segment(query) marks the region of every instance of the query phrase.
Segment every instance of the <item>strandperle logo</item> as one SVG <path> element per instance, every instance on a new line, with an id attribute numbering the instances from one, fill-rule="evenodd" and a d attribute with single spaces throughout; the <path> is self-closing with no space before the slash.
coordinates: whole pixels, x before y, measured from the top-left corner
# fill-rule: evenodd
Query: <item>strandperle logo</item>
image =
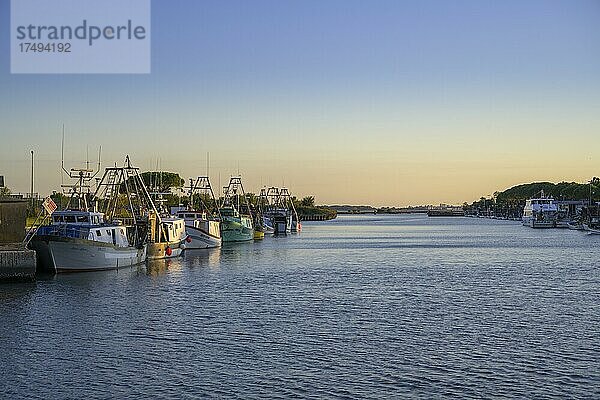
<path id="1" fill-rule="evenodd" d="M 128 20 L 125 25 L 109 26 L 99 26 L 90 24 L 84 19 L 81 25 L 75 27 L 69 26 L 41 26 L 37 25 L 19 26 L 16 28 L 18 41 L 26 39 L 33 41 L 47 41 L 86 40 L 91 47 L 96 40 L 102 39 L 109 40 L 120 40 L 124 39 L 129 40 L 142 40 L 146 39 L 146 28 L 140 25 L 134 26 L 132 20 Z"/>
<path id="2" fill-rule="evenodd" d="M 11 0 L 11 73 L 150 73 L 150 0 Z"/>

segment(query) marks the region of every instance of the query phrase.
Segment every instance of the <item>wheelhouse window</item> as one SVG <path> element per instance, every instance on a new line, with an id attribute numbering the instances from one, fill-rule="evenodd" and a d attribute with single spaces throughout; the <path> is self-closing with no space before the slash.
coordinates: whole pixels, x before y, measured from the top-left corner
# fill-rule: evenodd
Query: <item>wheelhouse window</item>
<path id="1" fill-rule="evenodd" d="M 98 237 L 102 235 L 100 230 L 96 230 L 96 234 Z"/>
<path id="2" fill-rule="evenodd" d="M 77 222 L 82 222 L 80 223 L 89 222 L 89 219 L 87 215 L 83 215 L 81 216 L 77 216 Z"/>
<path id="3" fill-rule="evenodd" d="M 76 219 L 74 215 L 65 215 L 64 217 L 64 221 L 68 223 L 72 223 L 76 222 Z"/>

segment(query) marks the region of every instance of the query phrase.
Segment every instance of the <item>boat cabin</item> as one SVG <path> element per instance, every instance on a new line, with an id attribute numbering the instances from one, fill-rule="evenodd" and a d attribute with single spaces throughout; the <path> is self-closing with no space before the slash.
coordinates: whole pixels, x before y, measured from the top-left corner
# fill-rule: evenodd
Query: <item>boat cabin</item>
<path id="1" fill-rule="evenodd" d="M 177 217 L 180 218 L 184 219 L 186 222 L 196 220 L 198 219 L 203 220 L 208 220 L 206 212 L 190 211 L 181 211 L 177 212 Z"/>
<path id="2" fill-rule="evenodd" d="M 89 226 L 94 226 L 101 225 L 104 221 L 104 213 L 72 210 L 66 210 L 64 211 L 55 211 L 52 215 L 52 225 L 66 225 Z"/>
<path id="3" fill-rule="evenodd" d="M 164 239 L 168 242 L 180 242 L 186 239 L 187 236 L 185 228 L 185 220 L 178 218 L 166 218 L 162 220 L 164 232 L 166 236 Z"/>
<path id="4" fill-rule="evenodd" d="M 240 213 L 233 207 L 224 207 L 220 209 L 220 212 L 223 217 L 236 217 L 236 218 L 240 217 Z"/>
<path id="5" fill-rule="evenodd" d="M 65 237 L 79 239 L 85 239 L 93 241 L 112 244 L 121 247 L 125 247 L 129 246 L 129 241 L 127 237 L 127 230 L 125 226 L 114 224 L 106 224 L 104 220 L 104 213 L 75 210 L 65 210 L 63 211 L 55 211 L 52 215 L 52 225 L 40 228 L 38 233 L 44 235 Z"/>
<path id="6" fill-rule="evenodd" d="M 558 206 L 554 199 L 550 198 L 533 198 L 535 199 L 530 199 L 526 201 L 525 209 L 529 211 L 538 212 L 553 212 L 558 211 Z"/>

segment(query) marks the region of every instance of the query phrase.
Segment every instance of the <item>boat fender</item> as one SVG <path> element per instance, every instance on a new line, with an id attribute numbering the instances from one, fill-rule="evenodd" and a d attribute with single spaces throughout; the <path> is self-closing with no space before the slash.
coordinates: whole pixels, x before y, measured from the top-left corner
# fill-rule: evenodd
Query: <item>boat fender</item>
<path id="1" fill-rule="evenodd" d="M 187 243 L 191 243 L 192 242 L 192 238 L 189 236 L 187 236 L 185 240 Z"/>
<path id="2" fill-rule="evenodd" d="M 167 256 L 171 256 L 172 254 L 172 249 L 169 247 L 167 247 L 165 251 L 165 252 Z"/>

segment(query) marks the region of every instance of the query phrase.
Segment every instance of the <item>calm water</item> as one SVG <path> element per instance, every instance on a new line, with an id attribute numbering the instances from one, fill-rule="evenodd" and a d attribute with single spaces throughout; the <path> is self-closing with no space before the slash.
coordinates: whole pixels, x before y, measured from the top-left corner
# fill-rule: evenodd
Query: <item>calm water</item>
<path id="1" fill-rule="evenodd" d="M 349 216 L 325 223 L 306 223 L 301 235 L 227 247 L 220 250 L 189 252 L 184 258 L 118 271 L 57 276 L 32 284 L 0 285 L 0 398 L 194 398 L 198 397 L 251 398 L 332 398 L 453 397 L 600 398 L 600 237 L 574 231 L 527 229 L 513 222 L 415 216 Z"/>

